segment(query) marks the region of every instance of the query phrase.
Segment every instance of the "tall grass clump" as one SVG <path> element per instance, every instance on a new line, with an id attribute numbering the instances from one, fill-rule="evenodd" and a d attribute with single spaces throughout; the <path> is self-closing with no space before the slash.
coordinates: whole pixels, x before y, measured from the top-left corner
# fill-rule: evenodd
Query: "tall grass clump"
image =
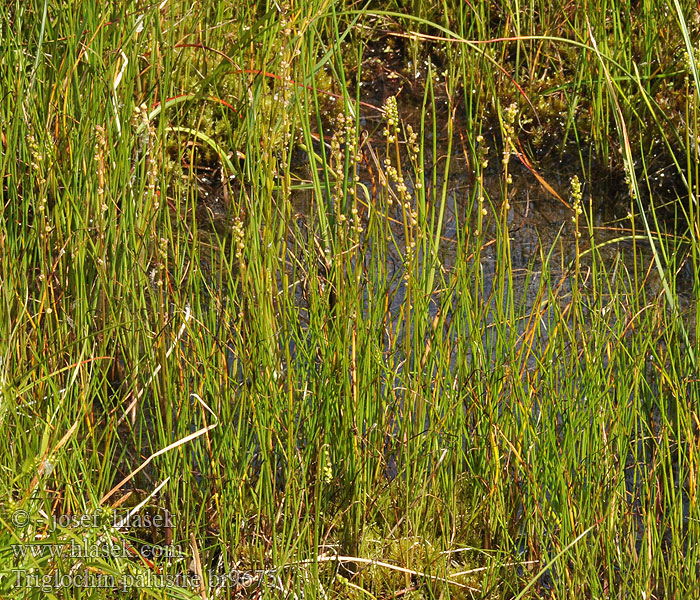
<path id="1" fill-rule="evenodd" d="M 155 5 L 30 2 L 10 4 L 0 13 L 1 251 L 0 423 L 9 432 L 0 443 L 0 594 L 4 597 L 101 597 L 210 598 L 223 596 L 387 598 L 689 597 L 698 586 L 698 415 L 697 18 L 680 2 L 541 2 L 344 4 L 318 0 L 306 4 L 169 1 Z"/>

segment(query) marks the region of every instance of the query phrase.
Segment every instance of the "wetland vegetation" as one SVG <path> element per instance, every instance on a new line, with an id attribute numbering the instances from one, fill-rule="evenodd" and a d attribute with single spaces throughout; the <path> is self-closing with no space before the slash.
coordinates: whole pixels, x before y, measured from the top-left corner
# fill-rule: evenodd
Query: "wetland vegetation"
<path id="1" fill-rule="evenodd" d="M 339 2 L 125 1 L 105 3 L 29 0 L 3 3 L 0 13 L 0 101 L 2 206 L 0 212 L 0 426 L 0 596 L 8 598 L 691 598 L 700 590 L 698 311 L 700 276 L 699 153 L 700 19 L 696 3 L 678 0 L 542 0 Z"/>

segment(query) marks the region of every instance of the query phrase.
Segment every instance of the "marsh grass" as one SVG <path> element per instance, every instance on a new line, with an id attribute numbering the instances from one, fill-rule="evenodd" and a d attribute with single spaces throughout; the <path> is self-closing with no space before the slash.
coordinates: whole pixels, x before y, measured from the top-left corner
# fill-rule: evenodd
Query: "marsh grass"
<path id="1" fill-rule="evenodd" d="M 3 597 L 114 597 L 115 590 L 80 585 L 79 574 L 114 576 L 126 597 L 213 597 L 224 573 L 229 597 L 252 586 L 266 597 L 685 597 L 698 587 L 698 340 L 697 82 L 695 13 L 677 3 L 457 3 L 397 5 L 382 11 L 321 1 L 299 6 L 170 1 L 159 6 L 28 3 L 9 4 L 1 14 L 2 144 L 0 422 L 8 433 L 1 443 L 0 587 Z M 530 165 L 526 180 L 564 215 L 551 244 L 540 243 L 523 262 L 517 242 L 522 164 Z M 368 30 L 380 40 L 403 40 L 413 67 L 376 82 L 388 90 L 382 106 L 364 101 L 378 64 L 365 54 Z M 593 197 L 589 183 L 600 165 L 627 175 L 622 220 L 614 231 L 600 226 L 598 209 L 610 199 Z M 196 178 L 204 172 L 220 179 L 228 215 L 221 228 L 202 226 Z M 536 160 L 570 148 L 575 140 L 575 167 L 555 183 Z M 682 197 L 661 197 L 653 182 L 662 159 L 682 186 Z M 114 528 L 129 509 L 136 515 L 169 515 L 173 522 L 155 527 Z M 69 542 L 98 550 L 110 541 L 123 551 L 116 556 L 79 557 Z M 158 577 L 184 576 L 189 570 L 206 578 L 204 585 L 179 586 Z M 403 107 L 398 81 L 418 99 L 418 110 Z M 469 186 L 455 191 L 451 181 L 467 164 Z M 94 521 L 51 523 L 61 515 L 98 515 Z M 153 545 L 177 549 L 182 555 L 152 559 Z M 678 219 L 670 226 L 659 204 L 670 201 Z"/>

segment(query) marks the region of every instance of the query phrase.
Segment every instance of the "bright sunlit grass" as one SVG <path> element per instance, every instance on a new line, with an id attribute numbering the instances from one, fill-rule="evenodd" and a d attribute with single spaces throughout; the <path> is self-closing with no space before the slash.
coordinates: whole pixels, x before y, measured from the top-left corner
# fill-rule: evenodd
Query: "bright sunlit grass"
<path id="1" fill-rule="evenodd" d="M 0 214 L 0 426 L 0 596 L 10 598 L 216 598 L 244 594 L 280 598 L 685 598 L 699 587 L 697 292 L 698 288 L 697 21 L 692 3 L 457 2 L 374 5 L 184 2 L 154 4 L 17 2 L 0 10 L 0 91 L 2 210 Z M 548 218 L 547 237 L 532 225 L 536 211 Z M 623 183 L 601 192 L 601 170 Z"/>

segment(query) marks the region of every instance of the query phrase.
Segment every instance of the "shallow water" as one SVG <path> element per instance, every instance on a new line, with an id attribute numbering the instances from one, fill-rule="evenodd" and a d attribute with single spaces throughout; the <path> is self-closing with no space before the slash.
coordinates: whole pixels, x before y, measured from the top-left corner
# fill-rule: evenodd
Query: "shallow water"
<path id="1" fill-rule="evenodd" d="M 557 286 L 556 299 L 568 303 L 572 290 L 572 265 L 577 253 L 571 209 L 550 194 L 515 156 L 511 160 L 510 209 L 507 214 L 513 276 L 512 301 L 517 303 L 515 314 L 526 317 L 534 312 L 544 321 L 556 320 L 561 313 L 553 307 L 543 309 L 540 292 L 543 286 Z M 598 285 L 596 299 L 586 294 L 593 286 L 588 250 L 592 231 L 602 262 L 612 273 L 643 273 L 648 303 L 664 303 L 663 289 L 648 241 L 630 239 L 630 224 L 618 182 L 584 182 L 584 207 L 593 195 L 591 232 L 582 215 L 580 222 L 582 233 L 580 240 L 583 302 L 588 302 L 588 312 L 603 310 L 621 300 L 622 289 Z M 385 255 L 375 253 L 370 239 L 361 255 L 368 270 L 376 260 L 384 260 L 385 278 L 379 288 L 371 282 L 364 289 L 366 307 L 376 294 L 388 295 L 389 324 L 394 328 L 392 338 L 384 333 L 385 352 L 401 347 L 403 332 L 399 324 L 417 318 L 432 320 L 441 306 L 449 311 L 448 321 L 459 316 L 451 308 L 458 304 L 462 290 L 435 293 L 426 316 L 413 313 L 413 308 L 405 304 L 403 226 L 398 222 L 391 225 L 398 247 L 390 247 Z M 450 339 L 446 339 L 452 371 L 457 371 L 459 335 L 481 335 L 485 349 L 499 347 L 489 336 L 495 336 L 496 303 L 504 301 L 497 292 L 499 267 L 494 241 L 498 233 L 502 177 L 497 169 L 491 169 L 483 187 L 495 204 L 486 203 L 488 212 L 481 237 L 483 245 L 478 264 L 474 264 L 484 285 L 478 291 L 470 290 L 472 300 L 490 308 L 480 331 L 470 333 L 465 326 L 450 329 Z M 452 158 L 439 259 L 447 274 L 461 259 L 457 237 L 476 228 L 476 215 L 473 207 L 474 177 L 459 150 Z M 645 529 L 640 506 L 650 501 L 646 482 L 659 463 L 650 446 L 647 423 L 630 424 L 631 443 L 625 455 L 616 458 L 625 468 L 625 494 L 633 515 L 630 539 L 641 550 Z M 287 265 L 309 261 L 304 249 L 312 249 L 323 263 L 320 241 L 314 241 L 314 210 L 310 193 L 301 190 L 291 199 L 297 215 L 287 240 Z M 314 343 L 307 335 L 309 313 L 302 280 L 294 288 L 301 330 L 287 340 L 279 339 L 281 357 L 288 351 L 297 372 L 318 368 L 322 359 L 317 350 L 299 346 Z M 415 369 L 419 357 L 387 357 L 387 363 L 397 367 L 384 375 L 381 384 L 385 397 L 395 399 L 392 410 L 394 436 L 399 430 L 399 421 L 407 411 L 406 400 L 400 392 L 404 370 Z M 573 162 L 552 161 L 538 165 L 539 174 L 567 201 L 571 178 L 581 172 Z M 694 335 L 692 281 L 689 270 L 681 270 L 676 283 L 679 303 L 692 340 Z M 386 478 L 402 477 L 403 469 L 402 445 L 389 434 L 386 440 Z M 241 385 L 251 376 L 244 371 L 230 344 L 226 351 L 231 378 Z M 689 516 L 687 484 L 674 475 L 674 485 L 682 500 L 685 522 Z M 534 400 L 531 414 L 520 414 L 518 418 L 540 422 L 543 398 Z M 251 469 L 258 472 L 262 462 L 258 443 L 249 448 Z M 285 486 L 286 464 L 280 459 L 274 469 L 279 489 Z M 567 415 L 548 409 L 563 434 L 567 427 Z M 536 349 L 528 355 L 526 368 L 539 368 Z M 530 543 L 524 530 L 515 536 L 524 552 Z M 523 318 L 513 324 L 518 339 L 527 325 Z M 362 181 L 369 190 L 373 183 L 364 166 L 361 172 Z M 460 360 L 470 362 L 473 358 L 462 343 Z M 543 326 L 538 344 L 546 344 L 548 332 Z M 570 477 L 585 489 L 587 484 L 574 472 Z M 326 267 L 321 263 L 315 275 L 324 280 Z M 581 454 L 582 473 L 588 472 L 585 462 L 591 458 Z M 283 379 L 288 367 L 281 362 L 278 376 Z M 369 425 L 363 423 L 359 435 L 364 439 Z M 209 197 L 209 205 L 225 209 L 225 203 L 214 203 Z M 298 176 L 308 179 L 303 163 Z M 645 367 L 653 374 L 652 356 Z M 428 416 L 423 430 L 432 430 Z M 515 409 L 503 402 L 503 411 Z M 296 389 L 303 389 L 303 382 L 295 382 Z M 545 269 L 542 257 L 550 255 Z M 528 497 L 525 483 L 521 495 Z M 426 166 L 426 181 L 432 174 Z M 437 191 L 442 188 L 442 180 L 438 179 Z M 595 402 L 584 397 L 581 402 Z"/>

